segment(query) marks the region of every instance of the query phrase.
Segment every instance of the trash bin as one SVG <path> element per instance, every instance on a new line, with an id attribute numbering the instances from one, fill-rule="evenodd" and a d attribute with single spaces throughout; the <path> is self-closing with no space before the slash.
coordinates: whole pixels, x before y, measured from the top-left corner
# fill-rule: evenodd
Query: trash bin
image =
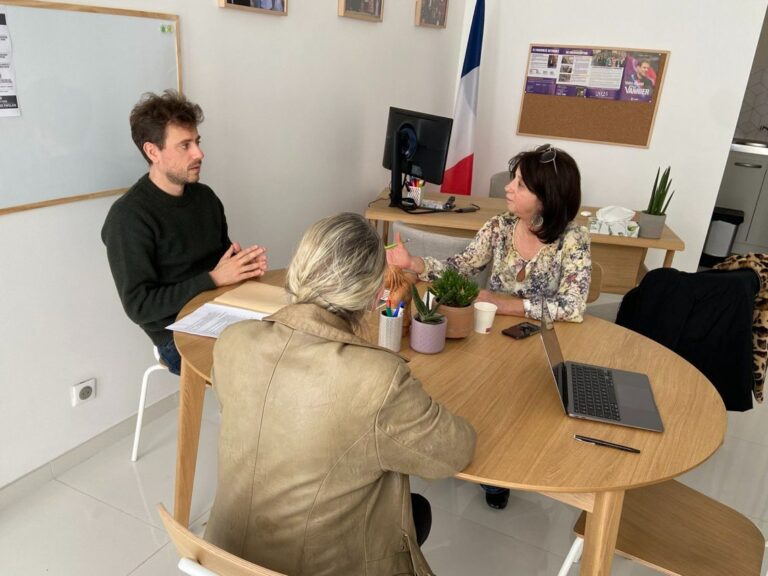
<path id="1" fill-rule="evenodd" d="M 713 213 L 711 221 L 700 261 L 701 266 L 711 267 L 718 263 L 723 261 L 730 253 L 738 227 L 744 220 L 744 211 L 719 207 L 715 207 Z"/>

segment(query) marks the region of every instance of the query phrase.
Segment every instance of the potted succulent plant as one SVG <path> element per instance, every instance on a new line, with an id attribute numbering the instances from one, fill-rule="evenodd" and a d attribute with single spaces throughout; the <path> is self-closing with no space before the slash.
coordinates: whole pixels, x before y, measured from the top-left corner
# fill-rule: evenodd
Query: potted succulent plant
<path id="1" fill-rule="evenodd" d="M 446 338 L 463 338 L 469 335 L 473 328 L 473 310 L 472 305 L 479 293 L 479 286 L 475 281 L 450 268 L 446 268 L 440 277 L 432 283 L 431 289 L 435 294 L 440 305 L 437 311 L 446 317 L 448 322 Z"/>
<path id="2" fill-rule="evenodd" d="M 417 311 L 412 320 L 410 334 L 410 345 L 413 350 L 427 354 L 439 353 L 444 348 L 447 323 L 446 318 L 437 312 L 438 303 L 432 292 L 428 288 L 426 295 L 428 303 L 421 298 L 415 285 L 412 285 L 412 298 Z"/>
<path id="3" fill-rule="evenodd" d="M 659 178 L 660 168 L 658 169 L 647 209 L 641 212 L 638 217 L 639 231 L 639 236 L 646 238 L 660 238 L 664 227 L 666 216 L 666 211 L 674 192 L 669 193 L 672 181 L 669 177 L 671 167 L 667 167 L 663 174 Z"/>

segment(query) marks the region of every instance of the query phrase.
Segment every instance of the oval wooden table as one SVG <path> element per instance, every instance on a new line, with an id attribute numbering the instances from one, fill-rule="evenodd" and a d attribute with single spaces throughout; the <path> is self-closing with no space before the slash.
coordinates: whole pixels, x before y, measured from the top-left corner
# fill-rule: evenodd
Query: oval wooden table
<path id="1" fill-rule="evenodd" d="M 648 373 L 665 428 L 663 434 L 565 417 L 539 337 L 516 340 L 500 335 L 501 328 L 520 322 L 520 318 L 497 316 L 491 333 L 448 342 L 442 354 L 424 355 L 411 351 L 405 337 L 401 354 L 410 359 L 411 370 L 435 399 L 472 423 L 479 434 L 474 462 L 456 477 L 470 481 L 541 493 L 588 512 L 581 575 L 609 575 L 626 490 L 669 480 L 701 464 L 721 446 L 726 428 L 726 412 L 720 397 L 708 380 L 690 364 L 659 344 L 617 325 L 589 316 L 580 324 L 556 323 L 556 330 L 566 359 Z M 181 524 L 188 525 L 205 385 L 209 379 L 214 339 L 176 333 L 175 338 L 182 357 L 181 385 L 174 515 Z M 641 449 L 639 455 L 574 441 L 574 433 L 595 437 Z M 179 314 L 180 318 L 226 290 L 221 289 L 197 295 Z M 281 283 L 284 271 L 269 272 L 261 281 Z"/>

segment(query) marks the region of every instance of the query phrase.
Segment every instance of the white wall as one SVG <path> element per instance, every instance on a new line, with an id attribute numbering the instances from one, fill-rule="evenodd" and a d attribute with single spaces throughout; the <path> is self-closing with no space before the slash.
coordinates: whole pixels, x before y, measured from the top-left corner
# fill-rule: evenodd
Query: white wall
<path id="1" fill-rule="evenodd" d="M 686 250 L 675 256 L 674 267 L 690 271 L 696 269 L 728 153 L 766 7 L 766 0 L 744 0 L 735 4 L 718 0 L 649 0 L 641 4 L 608 0 L 517 2 L 489 0 L 480 87 L 479 134 L 474 187 L 477 193 L 487 194 L 489 175 L 506 168 L 508 158 L 517 152 L 548 140 L 572 154 L 581 167 L 585 205 L 619 204 L 636 209 L 645 208 L 657 168 L 671 165 L 675 194 L 668 211 L 668 223 L 685 242 Z M 546 137 L 536 138 L 516 136 L 529 43 L 612 46 L 671 51 L 649 149 L 569 141 Z M 661 256 L 649 252 L 648 263 L 652 268 L 661 264 Z"/>
<path id="2" fill-rule="evenodd" d="M 335 1 L 291 0 L 287 18 L 218 8 L 214 0 L 80 0 L 84 3 L 180 14 L 185 92 L 203 107 L 207 119 L 200 129 L 206 154 L 202 179 L 216 190 L 226 206 L 232 237 L 243 243 L 259 242 L 269 247 L 271 266 L 285 266 L 301 233 L 313 220 L 343 210 L 360 212 L 388 182 L 388 173 L 380 166 L 389 105 L 451 116 L 464 14 L 463 0 L 450 1 L 447 30 L 414 27 L 412 0 L 388 0 L 382 24 L 337 17 Z M 0 488 L 131 415 L 135 411 L 141 374 L 152 359 L 149 339 L 124 317 L 111 278 L 98 232 L 114 197 L 0 216 L 0 333 L 3 341 L 0 350 Z M 90 377 L 98 378 L 98 398 L 77 408 L 68 407 L 69 386 Z M 152 402 L 176 390 L 176 378 L 163 374 L 164 382 L 149 389 Z"/>
<path id="3" fill-rule="evenodd" d="M 80 0 L 85 3 L 181 14 L 185 92 L 204 107 L 207 118 L 201 129 L 206 157 L 202 179 L 213 186 L 225 202 L 233 238 L 245 243 L 259 242 L 268 246 L 273 267 L 285 266 L 301 232 L 317 218 L 344 209 L 360 212 L 389 179 L 381 164 L 387 107 L 393 105 L 451 116 L 462 39 L 471 11 L 462 0 L 450 1 L 446 31 L 413 27 L 413 0 L 387 0 L 382 24 L 336 17 L 334 1 L 291 0 L 287 18 L 217 8 L 215 0 Z M 480 108 L 475 193 L 485 193 L 490 174 L 504 168 L 510 154 L 543 140 L 515 136 L 529 42 L 668 49 L 672 54 L 649 150 L 587 143 L 554 141 L 574 154 L 582 169 L 586 203 L 643 206 L 657 166 L 671 164 L 677 193 L 670 207 L 669 223 L 687 243 L 686 251 L 674 260 L 678 268 L 693 269 L 702 248 L 767 0 L 742 0 L 737 11 L 728 2 L 691 0 L 672 2 L 651 0 L 642 6 L 605 0 L 520 2 L 487 0 L 486 34 L 481 77 Z M 0 216 L 0 271 L 0 391 L 0 487 L 133 414 L 142 372 L 151 360 L 149 340 L 123 316 L 111 279 L 98 233 L 112 198 Z M 89 377 L 99 378 L 99 398 L 76 409 L 68 407 L 68 386 Z M 174 378 L 164 375 L 165 383 L 151 390 L 151 401 L 175 391 Z"/>

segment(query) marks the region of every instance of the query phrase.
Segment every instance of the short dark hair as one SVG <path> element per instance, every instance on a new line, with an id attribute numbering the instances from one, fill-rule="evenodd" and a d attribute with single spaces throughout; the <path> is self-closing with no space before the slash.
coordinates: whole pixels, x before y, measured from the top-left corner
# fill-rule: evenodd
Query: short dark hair
<path id="1" fill-rule="evenodd" d="M 563 150 L 552 148 L 556 154 L 554 161 L 542 162 L 542 156 L 550 150 L 523 152 L 518 154 L 509 161 L 509 168 L 512 176 L 519 166 L 524 184 L 541 202 L 543 223 L 535 232 L 536 236 L 545 243 L 552 243 L 560 237 L 567 226 L 577 215 L 581 202 L 580 173 L 575 160 Z"/>
<path id="2" fill-rule="evenodd" d="M 199 105 L 191 102 L 182 94 L 174 90 L 165 90 L 161 96 L 150 92 L 143 94 L 139 102 L 134 106 L 129 117 L 132 139 L 148 163 L 152 164 L 143 148 L 144 143 L 150 142 L 156 145 L 160 150 L 164 148 L 167 124 L 175 124 L 185 128 L 196 128 L 205 118 Z"/>

